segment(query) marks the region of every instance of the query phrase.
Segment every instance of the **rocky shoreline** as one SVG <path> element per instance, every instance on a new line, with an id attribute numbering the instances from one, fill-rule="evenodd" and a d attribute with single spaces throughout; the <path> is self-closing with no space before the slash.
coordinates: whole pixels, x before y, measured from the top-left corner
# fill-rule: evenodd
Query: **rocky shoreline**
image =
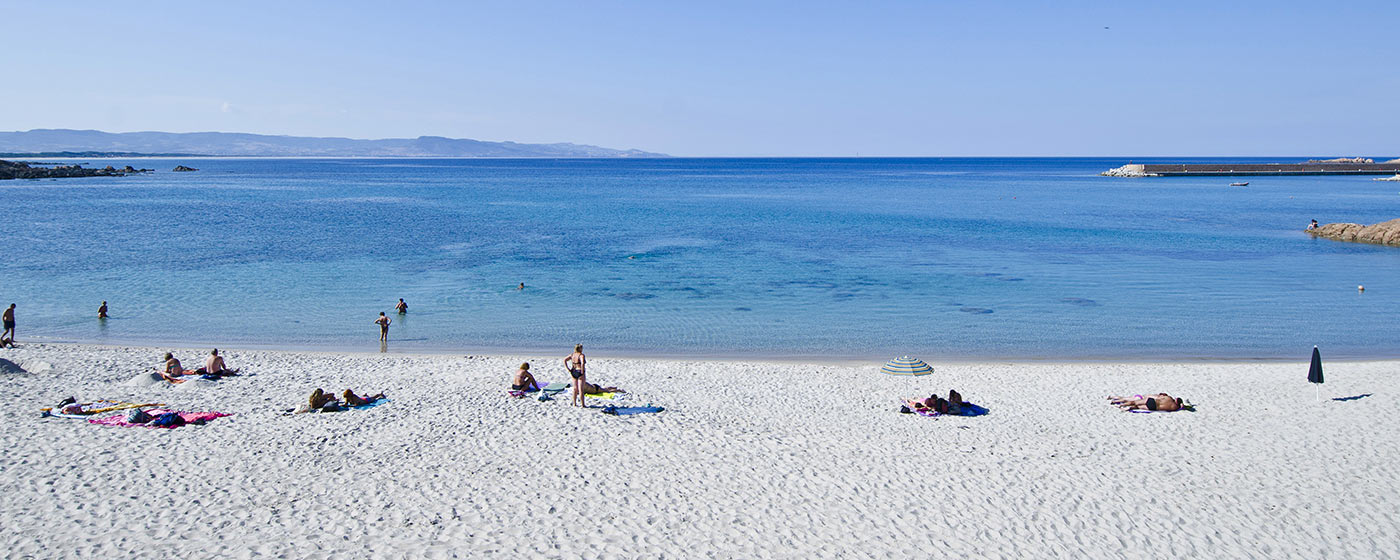
<path id="1" fill-rule="evenodd" d="M 0 180 L 13 179 L 33 179 L 108 176 L 124 176 L 128 174 L 151 172 L 153 169 L 136 169 L 129 165 L 119 169 L 109 165 L 102 169 L 90 168 L 84 168 L 78 165 L 60 165 L 53 167 L 44 167 L 32 166 L 28 163 L 0 160 Z"/>
<path id="2" fill-rule="evenodd" d="M 1339 241 L 1368 243 L 1395 246 L 1400 246 L 1400 218 L 1368 226 L 1354 223 L 1330 223 L 1313 230 L 1304 230 L 1310 235 Z"/>

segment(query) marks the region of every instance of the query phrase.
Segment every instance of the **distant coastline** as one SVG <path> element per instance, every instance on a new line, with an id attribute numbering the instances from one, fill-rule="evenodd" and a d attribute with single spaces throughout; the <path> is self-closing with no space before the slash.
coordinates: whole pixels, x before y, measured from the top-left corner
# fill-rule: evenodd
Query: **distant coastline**
<path id="1" fill-rule="evenodd" d="M 0 154 L 12 158 L 67 157 L 315 157 L 335 158 L 356 157 L 493 157 L 532 158 L 640 158 L 669 157 L 665 154 L 632 149 L 623 150 L 571 143 L 531 144 L 426 136 L 414 138 L 358 139 L 327 137 L 306 137 L 214 132 L 177 133 L 157 132 L 112 133 L 94 130 L 36 129 L 27 131 L 0 132 Z"/>

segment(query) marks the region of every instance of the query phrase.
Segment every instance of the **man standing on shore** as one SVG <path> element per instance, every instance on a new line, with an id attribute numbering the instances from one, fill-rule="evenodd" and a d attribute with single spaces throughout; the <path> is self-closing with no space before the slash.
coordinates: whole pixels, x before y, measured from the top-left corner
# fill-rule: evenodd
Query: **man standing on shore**
<path id="1" fill-rule="evenodd" d="M 0 316 L 0 321 L 3 321 L 4 332 L 0 334 L 0 339 L 8 338 L 12 343 L 15 338 L 15 316 L 14 311 L 17 304 L 11 303 L 7 309 Z"/>

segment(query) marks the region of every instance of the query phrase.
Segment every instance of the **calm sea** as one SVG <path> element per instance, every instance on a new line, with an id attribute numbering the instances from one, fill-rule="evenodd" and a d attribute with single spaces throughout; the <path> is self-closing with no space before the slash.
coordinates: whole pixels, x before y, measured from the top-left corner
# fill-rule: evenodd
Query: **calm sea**
<path id="1" fill-rule="evenodd" d="M 474 353 L 511 350 L 563 353 L 579 342 L 598 355 L 884 359 L 904 354 L 939 358 L 1305 358 L 1315 343 L 1330 357 L 1400 357 L 1400 249 L 1316 240 L 1300 232 L 1309 220 L 1372 223 L 1400 217 L 1400 186 L 1366 177 L 1253 177 L 1248 187 L 1229 187 L 1230 178 L 1113 179 L 1096 176 L 1125 159 L 934 158 L 930 159 L 364 160 L 190 159 L 79 161 L 158 168 L 158 173 L 132 177 L 0 182 L 0 304 L 18 303 L 19 340 L 379 350 L 376 314 L 395 316 L 388 350 Z M 102 300 L 109 301 L 111 319 L 99 323 L 94 313 Z M 391 306 L 402 296 L 411 309 L 397 318 Z M 200 168 L 194 173 L 170 173 L 177 163 Z"/>

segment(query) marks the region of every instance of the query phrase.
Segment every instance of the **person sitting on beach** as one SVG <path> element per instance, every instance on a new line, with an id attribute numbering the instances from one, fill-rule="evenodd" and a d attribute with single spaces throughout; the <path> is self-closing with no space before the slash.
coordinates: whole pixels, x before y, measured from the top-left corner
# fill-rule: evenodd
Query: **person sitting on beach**
<path id="1" fill-rule="evenodd" d="M 98 319 L 104 319 L 108 318 L 108 309 L 107 302 L 103 301 L 100 306 L 98 310 Z"/>
<path id="2" fill-rule="evenodd" d="M 350 389 L 346 389 L 342 394 L 342 398 L 346 405 L 351 406 L 364 406 L 387 398 L 383 392 L 367 397 L 361 397 L 355 394 Z"/>
<path id="3" fill-rule="evenodd" d="M 1310 225 L 1306 228 L 1309 230 L 1314 230 L 1318 229 L 1319 225 L 1317 221 L 1318 220 L 1312 219 Z"/>
<path id="4" fill-rule="evenodd" d="M 512 379 L 511 390 L 516 391 L 534 391 L 539 390 L 538 383 L 529 371 L 530 364 L 527 362 L 521 364 L 518 370 Z"/>
<path id="5" fill-rule="evenodd" d="M 164 379 L 172 383 L 181 383 L 185 380 L 177 378 L 191 372 L 184 370 L 179 360 L 174 357 L 172 353 L 166 353 L 163 358 L 164 360 L 164 367 L 161 374 Z"/>
<path id="6" fill-rule="evenodd" d="M 1161 411 L 1167 412 L 1181 410 L 1184 404 L 1183 399 L 1172 397 L 1164 392 L 1153 395 L 1136 395 L 1132 397 L 1114 396 L 1107 397 L 1111 403 L 1125 410 L 1138 410 Z"/>
<path id="7" fill-rule="evenodd" d="M 213 349 L 207 359 L 205 367 L 195 371 L 195 373 L 219 376 L 226 376 L 237 375 L 239 370 L 233 370 L 226 368 L 224 360 L 219 354 L 217 349 Z"/>
<path id="8" fill-rule="evenodd" d="M 962 414 L 963 399 L 956 390 L 949 390 L 949 396 L 946 400 L 934 394 L 925 399 L 906 399 L 906 406 L 913 412 L 947 414 L 958 415 Z"/>
<path id="9" fill-rule="evenodd" d="M 395 307 L 398 314 L 406 314 L 408 307 L 404 300 L 400 297 L 399 300 Z"/>
<path id="10" fill-rule="evenodd" d="M 11 348 L 15 347 L 14 340 L 10 338 L 0 337 L 0 348 L 10 347 Z"/>

